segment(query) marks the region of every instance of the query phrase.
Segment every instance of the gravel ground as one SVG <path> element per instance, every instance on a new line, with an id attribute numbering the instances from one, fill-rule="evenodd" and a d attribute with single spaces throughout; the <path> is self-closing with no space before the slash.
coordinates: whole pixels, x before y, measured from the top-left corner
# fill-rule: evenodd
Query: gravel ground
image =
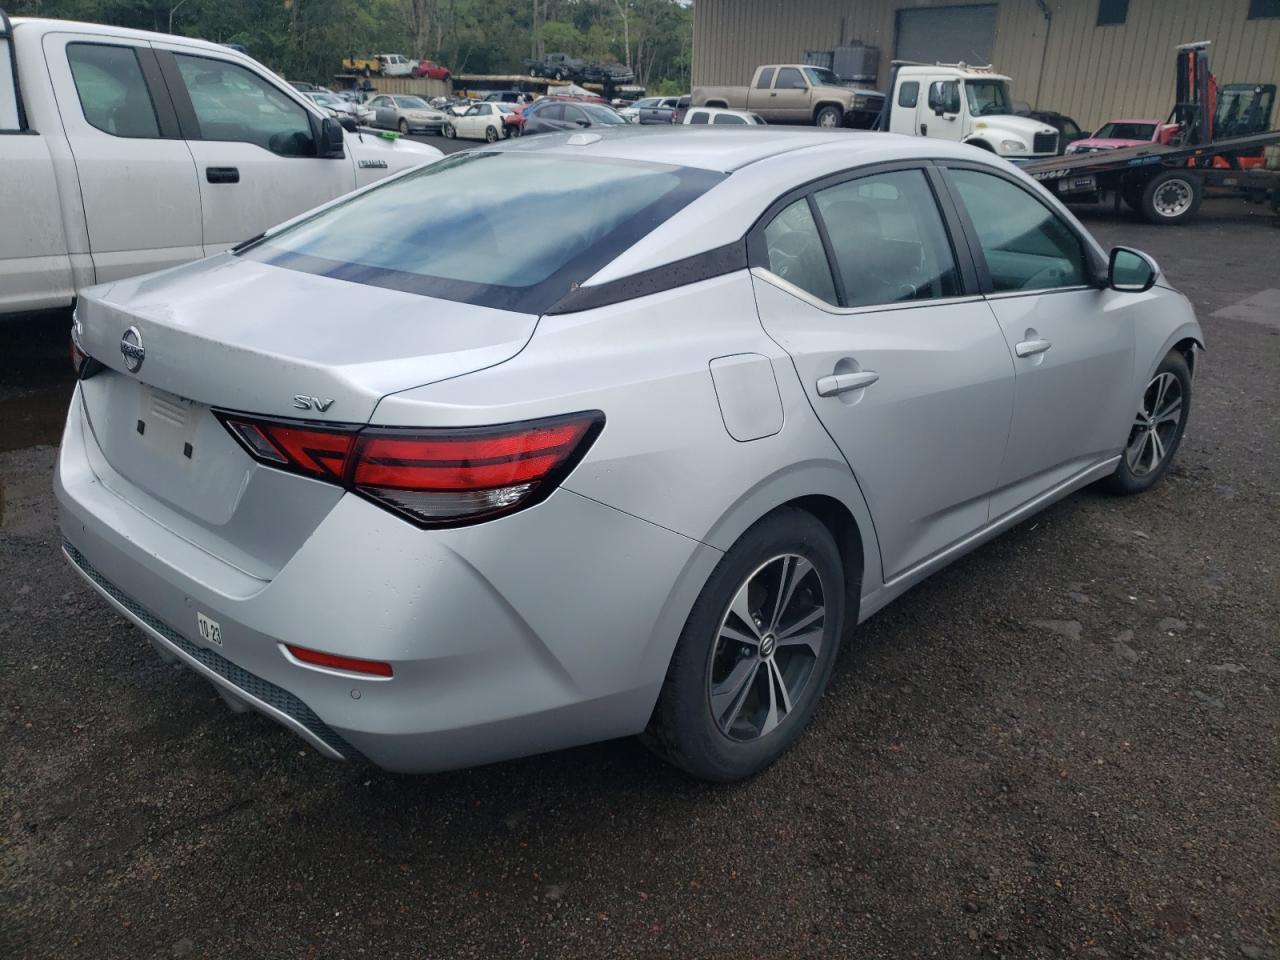
<path id="1" fill-rule="evenodd" d="M 1181 230 L 1086 214 L 1100 239 L 1149 249 L 1197 304 L 1209 339 L 1189 430 L 1173 473 L 1150 495 L 1126 500 L 1084 490 L 937 575 L 870 621 L 842 654 L 829 695 L 799 747 L 753 782 L 724 788 L 692 783 L 627 740 L 432 778 L 395 776 L 328 763 L 264 718 L 232 714 L 202 680 L 159 662 L 143 638 L 82 587 L 58 555 L 48 483 L 67 389 L 64 321 L 9 325 L 0 359 L 0 785 L 0 957 L 901 957 L 1276 958 L 1280 924 L 1278 617 L 1280 605 L 1280 314 L 1274 309 L 1231 306 L 1279 285 L 1280 233 L 1265 215 L 1222 201 Z"/>

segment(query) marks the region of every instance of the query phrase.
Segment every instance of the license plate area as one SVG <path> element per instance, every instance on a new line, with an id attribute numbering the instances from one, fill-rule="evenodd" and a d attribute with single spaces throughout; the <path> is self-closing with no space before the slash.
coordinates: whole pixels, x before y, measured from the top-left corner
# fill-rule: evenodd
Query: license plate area
<path id="1" fill-rule="evenodd" d="M 179 464 L 190 464 L 195 460 L 197 425 L 207 408 L 192 401 L 153 387 L 145 387 L 138 391 L 138 410 L 134 429 L 147 449 L 158 459 Z"/>
<path id="2" fill-rule="evenodd" d="M 1059 181 L 1059 193 L 1097 192 L 1096 176 L 1091 175 L 1086 176 L 1066 177 Z"/>

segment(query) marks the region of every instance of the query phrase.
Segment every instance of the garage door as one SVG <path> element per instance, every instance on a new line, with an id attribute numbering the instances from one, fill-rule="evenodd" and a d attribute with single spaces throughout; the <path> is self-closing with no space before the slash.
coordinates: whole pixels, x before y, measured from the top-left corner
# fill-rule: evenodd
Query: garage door
<path id="1" fill-rule="evenodd" d="M 998 5 L 981 5 L 904 9 L 897 11 L 895 58 L 928 63 L 941 62 L 947 63 L 964 62 L 977 65 L 991 64 Z"/>

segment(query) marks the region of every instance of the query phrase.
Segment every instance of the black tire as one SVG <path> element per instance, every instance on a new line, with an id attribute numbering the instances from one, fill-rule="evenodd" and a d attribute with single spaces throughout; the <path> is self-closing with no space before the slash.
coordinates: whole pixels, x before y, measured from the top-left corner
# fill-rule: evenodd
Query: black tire
<path id="1" fill-rule="evenodd" d="M 369 78 L 371 75 L 371 70 L 369 66 L 365 65 L 362 70 L 362 73 L 365 78 Z"/>
<path id="2" fill-rule="evenodd" d="M 410 132 L 410 126 L 407 119 L 401 118 L 399 125 L 399 130 L 402 135 L 407 136 Z"/>
<path id="3" fill-rule="evenodd" d="M 496 142 L 501 137 L 492 125 L 486 127 L 485 136 L 486 141 L 490 143 Z"/>
<path id="4" fill-rule="evenodd" d="M 831 105 L 826 105 L 817 111 L 814 118 L 814 123 L 816 127 L 833 128 L 837 128 L 843 126 L 843 113 L 838 107 Z"/>
<path id="5" fill-rule="evenodd" d="M 1172 350 L 1166 355 L 1139 397 L 1135 417 L 1115 473 L 1101 481 L 1100 485 L 1109 492 L 1120 495 L 1131 495 L 1144 492 L 1158 483 L 1168 470 L 1175 456 L 1191 411 L 1192 397 L 1192 378 L 1186 359 L 1178 350 Z M 1149 419 L 1148 412 L 1158 415 L 1173 403 L 1171 382 L 1158 409 L 1156 403 L 1157 384 L 1166 376 L 1172 376 L 1178 385 L 1178 419 L 1170 425 L 1166 420 L 1165 430 L 1158 421 L 1155 430 L 1162 449 L 1158 462 L 1151 466 L 1148 460 L 1158 447 L 1150 439 L 1150 429 L 1142 425 L 1143 418 Z M 1144 435 L 1146 439 L 1139 449 L 1139 441 Z"/>
<path id="6" fill-rule="evenodd" d="M 456 136 L 456 131 L 451 123 L 446 122 L 442 128 L 442 135 L 447 139 L 454 139 Z"/>
<path id="7" fill-rule="evenodd" d="M 553 77 L 556 81 L 560 81 L 564 79 L 564 75 L 562 70 L 556 69 L 553 74 Z"/>
<path id="8" fill-rule="evenodd" d="M 1150 179 L 1142 189 L 1140 200 L 1140 212 L 1150 223 L 1167 225 L 1180 224 L 1190 219 L 1198 210 L 1202 200 L 1202 185 L 1199 177 L 1186 168 L 1177 168 L 1163 171 Z"/>
<path id="9" fill-rule="evenodd" d="M 695 604 L 678 641 L 644 741 L 656 753 L 697 778 L 717 782 L 729 782 L 749 777 L 763 770 L 789 748 L 807 726 L 826 687 L 836 656 L 845 614 L 845 581 L 839 551 L 829 530 L 811 514 L 793 507 L 778 510 L 749 529 L 719 562 Z M 775 726 L 752 739 L 734 738 L 724 731 L 713 714 L 711 687 L 726 641 L 721 627 L 739 590 L 785 553 L 812 563 L 825 609 L 822 620 L 820 649 L 798 666 L 807 670 L 794 689 L 790 709 Z M 749 647 L 729 641 L 733 669 L 745 661 L 758 661 L 761 671 L 739 687 L 744 693 L 734 717 L 747 716 L 747 702 L 757 714 L 764 708 L 763 696 L 775 697 L 774 676 L 759 656 L 764 641 L 748 656 Z M 811 601 L 814 590 L 811 573 L 795 589 L 794 595 Z M 790 659 L 778 672 L 785 670 L 795 675 Z M 782 649 L 778 642 L 764 656 Z"/>

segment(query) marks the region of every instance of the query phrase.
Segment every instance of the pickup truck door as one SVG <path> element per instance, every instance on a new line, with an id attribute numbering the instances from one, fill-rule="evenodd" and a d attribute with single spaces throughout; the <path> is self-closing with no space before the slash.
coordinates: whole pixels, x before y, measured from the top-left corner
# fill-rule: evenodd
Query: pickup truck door
<path id="1" fill-rule="evenodd" d="M 810 102 L 810 88 L 802 72 L 794 67 L 782 67 L 778 69 L 773 88 L 770 92 L 768 109 L 773 112 L 778 120 L 788 122 L 808 122 L 812 120 Z"/>
<path id="2" fill-rule="evenodd" d="M 66 139 L 75 163 L 81 196 L 69 202 L 82 204 L 96 283 L 106 282 L 187 262 L 203 256 L 200 222 L 201 210 L 194 160 L 181 135 L 151 46 L 143 41 L 101 35 L 57 32 L 43 37 L 45 59 Z"/>
<path id="3" fill-rule="evenodd" d="M 282 87 L 248 64 L 178 44 L 156 43 L 157 60 L 172 96 L 179 123 L 196 166 L 205 255 L 217 253 L 264 230 L 356 188 L 355 161 L 349 150 L 341 159 L 316 158 L 309 110 L 302 105 L 301 95 Z"/>

